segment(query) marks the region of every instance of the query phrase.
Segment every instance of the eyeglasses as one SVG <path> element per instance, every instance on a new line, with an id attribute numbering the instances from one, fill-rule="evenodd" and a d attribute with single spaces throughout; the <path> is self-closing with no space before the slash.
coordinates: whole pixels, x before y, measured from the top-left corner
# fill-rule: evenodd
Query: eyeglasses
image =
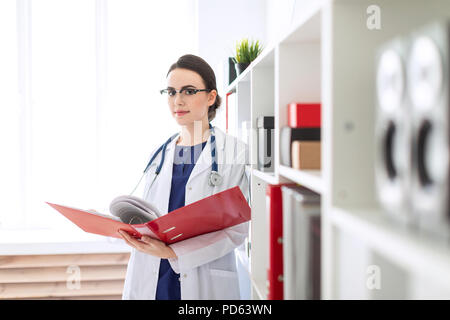
<path id="1" fill-rule="evenodd" d="M 181 96 L 185 97 L 188 96 L 192 96 L 198 93 L 199 92 L 204 92 L 202 91 L 209 92 L 213 90 L 211 89 L 201 89 L 187 88 L 183 88 L 178 91 L 174 89 L 164 89 L 160 90 L 161 95 L 170 97 L 174 97 L 175 96 L 177 92 L 179 92 Z"/>

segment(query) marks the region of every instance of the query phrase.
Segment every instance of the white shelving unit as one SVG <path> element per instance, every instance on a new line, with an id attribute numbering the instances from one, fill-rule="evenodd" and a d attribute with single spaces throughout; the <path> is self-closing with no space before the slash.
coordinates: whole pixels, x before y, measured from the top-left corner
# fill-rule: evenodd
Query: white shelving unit
<path id="1" fill-rule="evenodd" d="M 251 120 L 250 158 L 251 164 L 248 169 L 251 175 L 251 206 L 252 210 L 250 271 L 253 299 L 267 299 L 266 271 L 268 264 L 268 236 L 265 194 L 267 185 L 289 182 L 301 184 L 321 195 L 321 227 L 322 246 L 321 293 L 322 299 L 380 299 L 450 298 L 450 245 L 389 220 L 378 207 L 375 194 L 374 171 L 375 54 L 379 46 L 393 37 L 411 30 L 437 18 L 450 17 L 450 2 L 443 0 L 430 1 L 392 0 L 377 1 L 353 0 L 314 0 L 293 28 L 277 43 L 263 52 L 226 90 L 237 93 L 238 123 Z M 287 104 L 294 102 L 322 102 L 321 170 L 297 170 L 280 165 L 279 129 L 287 124 Z M 256 118 L 262 115 L 275 117 L 275 169 L 273 173 L 262 172 L 257 169 Z M 372 5 L 378 6 L 381 14 L 381 30 L 371 30 L 367 25 L 368 14 L 367 8 Z M 373 270 L 379 272 L 380 286 L 374 288 L 369 285 Z"/>
<path id="2" fill-rule="evenodd" d="M 317 193 L 322 194 L 324 187 L 322 176 L 322 172 L 319 170 L 297 170 L 287 166 L 279 165 L 279 174 L 287 179 L 304 186 Z"/>

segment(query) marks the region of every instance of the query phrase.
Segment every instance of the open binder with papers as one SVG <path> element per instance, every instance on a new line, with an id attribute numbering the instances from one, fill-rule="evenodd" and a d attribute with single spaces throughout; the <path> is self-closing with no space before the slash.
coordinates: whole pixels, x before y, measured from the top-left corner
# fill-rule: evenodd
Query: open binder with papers
<path id="1" fill-rule="evenodd" d="M 118 232 L 119 228 L 137 238 L 146 235 L 170 244 L 203 234 L 216 231 L 251 220 L 250 208 L 240 188 L 236 186 L 162 215 L 158 211 L 153 205 L 136 197 L 130 196 L 121 196 L 116 198 L 111 202 L 110 209 L 112 215 L 105 215 L 92 211 L 79 209 L 47 202 L 51 206 L 83 230 L 87 232 L 111 237 L 122 238 Z"/>

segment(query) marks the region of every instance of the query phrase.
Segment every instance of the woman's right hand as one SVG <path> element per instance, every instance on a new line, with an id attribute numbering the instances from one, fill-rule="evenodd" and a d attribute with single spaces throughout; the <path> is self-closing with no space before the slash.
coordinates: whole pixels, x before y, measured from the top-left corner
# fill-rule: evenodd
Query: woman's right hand
<path id="1" fill-rule="evenodd" d="M 142 236 L 140 240 L 136 239 L 123 230 L 118 230 L 119 233 L 128 245 L 132 247 L 141 252 L 157 257 L 165 259 L 174 258 L 178 258 L 172 248 L 161 241 L 150 237 L 146 235 Z"/>

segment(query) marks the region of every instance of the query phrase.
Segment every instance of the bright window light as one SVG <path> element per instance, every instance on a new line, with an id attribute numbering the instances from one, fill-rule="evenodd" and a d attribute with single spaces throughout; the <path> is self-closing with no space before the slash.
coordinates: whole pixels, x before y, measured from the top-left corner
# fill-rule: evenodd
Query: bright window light
<path id="1" fill-rule="evenodd" d="M 7 199 L 0 214 L 0 228 L 72 228 L 71 223 L 45 204 L 46 201 L 70 206 L 107 212 L 110 201 L 118 195 L 130 193 L 142 174 L 150 153 L 178 129 L 159 90 L 164 87 L 169 66 L 185 53 L 197 54 L 197 45 L 195 0 L 185 1 L 107 0 L 18 0 L 0 2 L 0 133 L 2 153 L 0 171 L 0 191 Z"/>

